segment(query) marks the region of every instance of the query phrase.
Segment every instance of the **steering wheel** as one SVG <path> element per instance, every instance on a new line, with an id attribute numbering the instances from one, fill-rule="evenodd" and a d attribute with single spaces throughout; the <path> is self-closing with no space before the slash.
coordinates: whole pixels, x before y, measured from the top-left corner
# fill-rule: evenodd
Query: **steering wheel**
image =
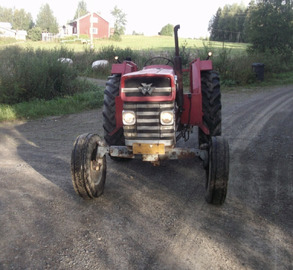
<path id="1" fill-rule="evenodd" d="M 155 57 L 153 57 L 149 59 L 144 63 L 144 67 L 151 64 L 153 62 L 158 59 L 165 61 L 166 61 L 165 65 L 169 65 L 171 63 L 174 67 L 174 62 L 170 59 L 165 57 L 159 56 Z"/>

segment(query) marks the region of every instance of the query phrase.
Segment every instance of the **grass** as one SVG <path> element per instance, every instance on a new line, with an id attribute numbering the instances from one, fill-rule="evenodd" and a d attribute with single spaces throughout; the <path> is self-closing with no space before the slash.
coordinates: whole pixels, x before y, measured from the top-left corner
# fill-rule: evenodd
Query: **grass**
<path id="1" fill-rule="evenodd" d="M 290 72 L 286 72 L 278 74 L 272 74 L 272 76 L 267 81 L 269 85 L 284 85 L 293 84 L 293 71 L 288 71 Z"/>
<path id="2" fill-rule="evenodd" d="M 174 50 L 174 37 L 162 36 L 144 36 L 126 35 L 122 37 L 122 41 L 115 41 L 107 39 L 99 39 L 94 41 L 94 49 L 99 50 L 105 47 L 110 46 L 118 47 L 122 49 L 131 48 L 132 50 L 139 51 L 143 50 L 166 51 Z M 39 48 L 46 49 L 51 49 L 64 47 L 75 52 L 82 52 L 86 49 L 90 48 L 90 45 L 85 45 L 78 42 L 68 42 L 64 43 L 58 42 L 32 42 L 29 41 L 17 44 L 22 47 L 30 47 L 35 49 Z M 223 47 L 223 42 L 210 42 L 197 39 L 185 38 L 179 38 L 179 46 L 185 45 L 189 48 L 200 49 L 207 45 L 214 48 L 218 49 Z M 248 44 L 240 43 L 225 43 L 225 47 L 231 49 L 236 53 L 245 52 Z"/>
<path id="3" fill-rule="evenodd" d="M 277 74 L 265 74 L 265 77 L 263 82 L 261 82 L 261 86 L 265 86 L 263 87 L 270 86 L 289 85 L 293 84 L 293 71 L 287 71 L 289 72 L 285 72 Z M 252 86 L 256 85 L 257 84 L 253 84 Z"/>
<path id="4" fill-rule="evenodd" d="M 66 115 L 67 114 L 76 113 L 87 110 L 99 108 L 103 105 L 103 89 L 100 87 L 98 91 L 90 91 L 69 96 L 61 98 L 57 98 L 52 100 L 47 101 L 43 100 L 35 100 L 28 102 L 24 102 L 12 105 L 0 104 L 0 121 L 10 121 L 19 119 L 24 120 L 40 118 L 48 116 Z"/>

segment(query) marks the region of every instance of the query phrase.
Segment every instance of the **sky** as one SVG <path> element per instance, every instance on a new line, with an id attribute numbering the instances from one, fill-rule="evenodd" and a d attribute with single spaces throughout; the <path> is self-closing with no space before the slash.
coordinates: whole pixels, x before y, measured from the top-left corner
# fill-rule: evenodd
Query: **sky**
<path id="1" fill-rule="evenodd" d="M 215 15 L 218 8 L 226 4 L 243 3 L 246 7 L 251 0 L 176 0 L 174 1 L 166 0 L 86 0 L 88 11 L 95 12 L 99 12 L 101 16 L 113 25 L 114 19 L 111 12 L 115 6 L 122 10 L 126 15 L 127 22 L 126 29 L 126 34 L 132 34 L 134 30 L 137 33 L 142 33 L 147 36 L 152 35 L 157 35 L 164 25 L 170 24 L 175 25 L 180 24 L 179 36 L 187 38 L 208 37 L 208 27 L 210 19 Z M 53 0 L 0 0 L 0 6 L 8 8 L 23 9 L 27 12 L 31 13 L 35 22 L 42 5 L 48 3 L 60 26 L 73 18 L 77 9 L 79 0 L 63 0 L 59 1 Z"/>

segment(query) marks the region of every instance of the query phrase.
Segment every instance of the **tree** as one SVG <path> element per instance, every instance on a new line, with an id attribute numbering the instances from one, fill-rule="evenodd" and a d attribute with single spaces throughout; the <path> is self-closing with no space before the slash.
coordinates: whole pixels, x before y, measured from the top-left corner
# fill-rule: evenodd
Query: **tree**
<path id="1" fill-rule="evenodd" d="M 114 29 L 114 36 L 119 39 L 121 35 L 124 35 L 126 27 L 125 27 L 127 22 L 126 18 L 126 14 L 120 9 L 119 9 L 116 5 L 112 11 L 111 10 L 111 15 L 115 18 Z"/>
<path id="2" fill-rule="evenodd" d="M 0 7 L 0 21 L 3 22 L 8 22 L 12 24 L 13 20 L 13 10 L 10 8 Z"/>
<path id="3" fill-rule="evenodd" d="M 28 37 L 27 35 L 28 39 L 29 39 L 33 41 L 38 41 L 42 40 L 42 29 L 39 27 L 35 27 L 31 29 L 28 32 Z"/>
<path id="4" fill-rule="evenodd" d="M 250 48 L 252 51 L 264 52 L 268 51 L 272 53 L 278 53 L 291 55 L 293 48 L 293 20 L 292 1 L 282 1 L 278 0 L 272 1 L 258 1 L 258 4 L 251 3 L 249 7 L 246 23 L 246 34 L 252 44 Z"/>
<path id="5" fill-rule="evenodd" d="M 170 24 L 165 25 L 162 29 L 161 28 L 160 35 L 165 36 L 173 36 L 174 32 L 174 26 Z"/>
<path id="6" fill-rule="evenodd" d="M 33 21 L 32 16 L 30 13 L 26 13 L 24 9 L 16 10 L 18 9 L 14 10 L 13 23 L 13 28 L 19 30 L 28 30 L 32 28 L 33 26 Z"/>
<path id="7" fill-rule="evenodd" d="M 257 4 L 261 4 L 261 3 L 263 4 L 268 3 L 278 7 L 279 5 L 279 7 L 284 5 L 289 6 L 287 5 L 291 5 L 292 8 L 293 1 L 291 0 L 257 0 Z"/>
<path id="8" fill-rule="evenodd" d="M 28 30 L 32 28 L 33 24 L 33 22 L 31 14 L 24 11 L 26 10 L 22 9 L 19 10 L 17 9 L 6 8 L 0 7 L 0 21 L 3 22 L 7 22 L 11 23 L 13 29 L 18 30 Z"/>
<path id="9" fill-rule="evenodd" d="M 41 7 L 40 11 L 37 16 L 36 26 L 41 28 L 44 32 L 45 31 L 52 33 L 58 33 L 58 24 L 56 19 L 53 15 L 53 13 L 48 4 L 46 4 Z"/>
<path id="10" fill-rule="evenodd" d="M 209 24 L 210 39 L 216 41 L 240 42 L 245 42 L 244 30 L 244 26 L 245 20 L 247 13 L 247 8 L 243 5 L 233 4 L 231 5 L 224 5 L 223 9 L 219 8 L 216 13 L 210 21 Z"/>
<path id="11" fill-rule="evenodd" d="M 78 5 L 74 18 L 75 19 L 76 19 L 87 14 L 88 13 L 90 12 L 88 11 L 86 2 L 83 0 L 79 2 Z"/>
<path id="12" fill-rule="evenodd" d="M 213 17 L 209 22 L 209 25 L 208 30 L 210 33 L 210 40 L 215 41 L 221 41 L 224 39 L 221 36 L 222 32 L 223 33 L 219 28 L 219 22 L 221 17 L 222 9 L 220 8 L 219 7 L 215 15 Z"/>

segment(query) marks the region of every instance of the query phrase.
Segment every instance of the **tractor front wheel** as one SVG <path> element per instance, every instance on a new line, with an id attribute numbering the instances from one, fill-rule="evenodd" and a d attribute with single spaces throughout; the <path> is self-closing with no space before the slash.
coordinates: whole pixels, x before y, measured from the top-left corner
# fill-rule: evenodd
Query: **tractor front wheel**
<path id="1" fill-rule="evenodd" d="M 223 137 L 212 137 L 210 142 L 209 151 L 209 160 L 208 165 L 206 169 L 206 176 L 205 197 L 207 202 L 215 205 L 219 205 L 223 204 L 226 198 L 227 190 L 228 186 L 229 170 L 229 148 L 228 141 Z"/>
<path id="2" fill-rule="evenodd" d="M 103 193 L 106 177 L 106 157 L 104 156 L 98 159 L 97 156 L 98 147 L 106 145 L 104 143 L 98 135 L 89 133 L 78 136 L 75 141 L 71 156 L 71 172 L 73 185 L 76 192 L 79 196 L 85 199 L 92 199 L 98 197 Z"/>

